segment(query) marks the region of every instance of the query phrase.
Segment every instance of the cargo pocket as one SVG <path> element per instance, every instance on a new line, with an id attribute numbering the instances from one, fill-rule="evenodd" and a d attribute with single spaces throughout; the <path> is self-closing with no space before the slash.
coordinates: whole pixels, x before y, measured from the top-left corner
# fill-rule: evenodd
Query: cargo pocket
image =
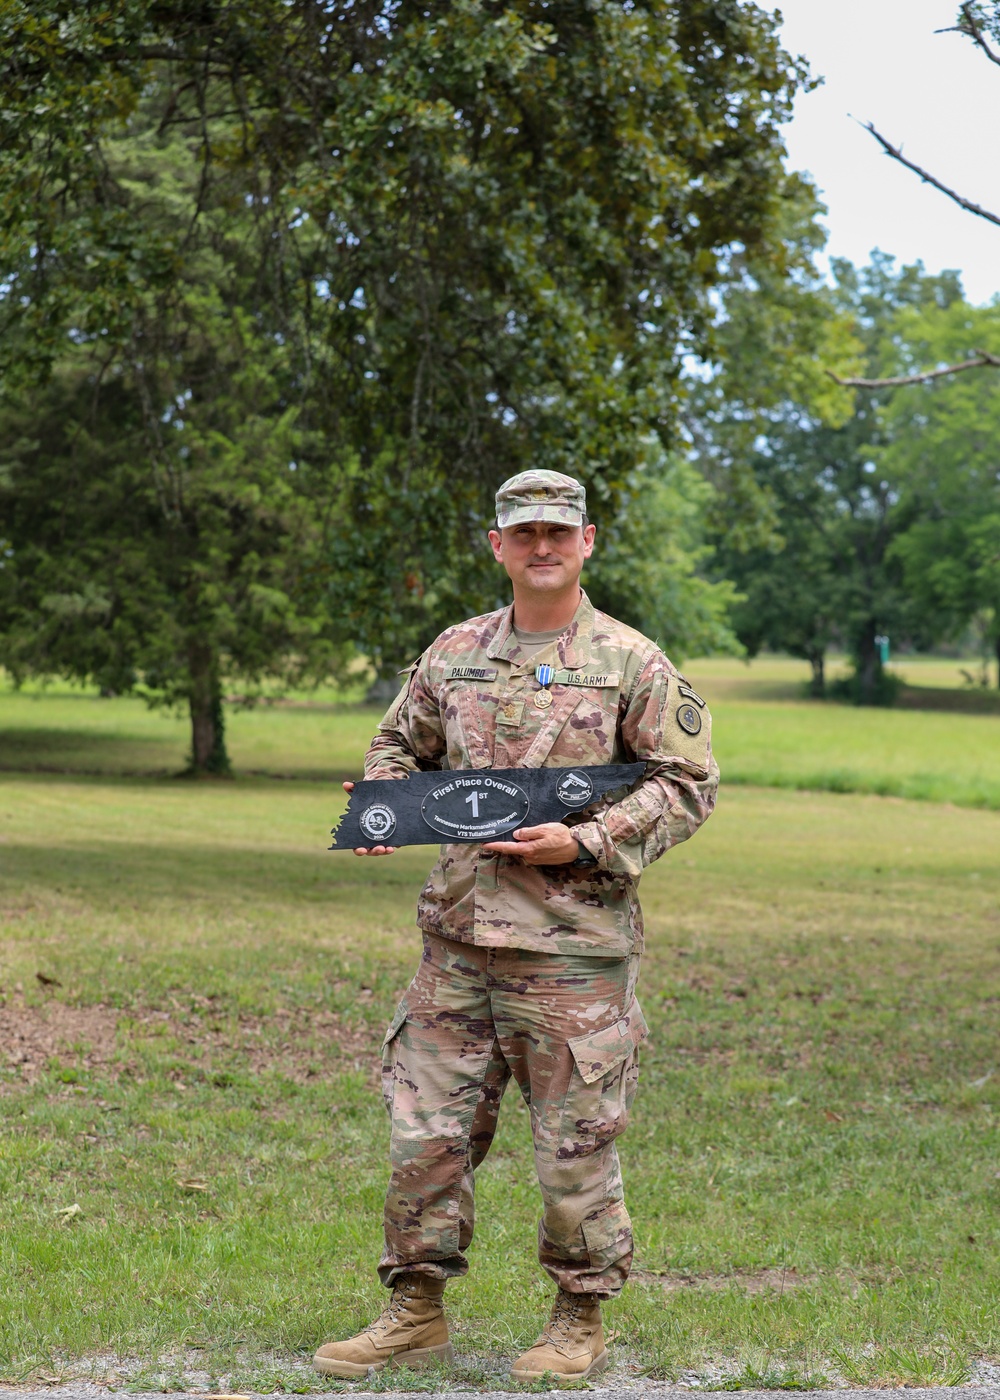
<path id="1" fill-rule="evenodd" d="M 405 997 L 399 1004 L 386 1032 L 381 1049 L 381 1077 L 382 1093 L 387 1111 L 391 1114 L 393 1105 L 395 1086 L 395 1075 L 398 1050 L 399 1033 L 408 1013 Z"/>
<path id="2" fill-rule="evenodd" d="M 628 1012 L 616 1022 L 599 1030 L 572 1039 L 568 1042 L 575 1064 L 561 1120 L 557 1156 L 563 1160 L 597 1151 L 620 1134 L 627 1124 L 638 1081 L 638 1047 L 649 1031 L 638 1002 L 634 1000 Z"/>
<path id="3" fill-rule="evenodd" d="M 631 1257 L 633 1246 L 631 1219 L 623 1202 L 616 1202 L 607 1206 L 581 1223 L 591 1268 L 604 1269 Z"/>

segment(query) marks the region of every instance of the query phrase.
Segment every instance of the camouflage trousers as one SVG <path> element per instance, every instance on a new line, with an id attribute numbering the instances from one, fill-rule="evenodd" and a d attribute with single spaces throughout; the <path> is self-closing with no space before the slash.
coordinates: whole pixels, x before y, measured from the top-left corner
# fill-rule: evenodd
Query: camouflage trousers
<path id="1" fill-rule="evenodd" d="M 378 1272 L 387 1287 L 405 1270 L 446 1278 L 464 1275 L 474 1227 L 474 1174 L 492 1146 L 503 1090 L 513 1076 L 529 1110 L 535 1163 L 544 1206 L 538 1233 L 539 1262 L 564 1291 L 608 1297 L 618 1293 L 627 1278 L 634 1249 L 615 1140 L 626 1126 L 639 1075 L 637 1049 L 647 1030 L 634 993 L 639 958 L 613 959 L 478 947 L 425 934 L 421 964 L 389 1027 L 383 1045 L 383 1093 L 391 1118 L 391 1177 L 385 1205 L 385 1245 Z"/>

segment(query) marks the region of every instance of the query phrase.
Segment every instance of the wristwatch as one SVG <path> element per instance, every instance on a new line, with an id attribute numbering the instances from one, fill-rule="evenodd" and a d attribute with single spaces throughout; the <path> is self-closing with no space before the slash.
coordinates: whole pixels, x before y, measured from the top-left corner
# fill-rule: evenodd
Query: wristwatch
<path id="1" fill-rule="evenodd" d="M 598 862 L 597 858 L 579 842 L 578 843 L 580 849 L 578 856 L 570 863 L 572 867 L 581 868 L 587 868 L 596 866 Z"/>

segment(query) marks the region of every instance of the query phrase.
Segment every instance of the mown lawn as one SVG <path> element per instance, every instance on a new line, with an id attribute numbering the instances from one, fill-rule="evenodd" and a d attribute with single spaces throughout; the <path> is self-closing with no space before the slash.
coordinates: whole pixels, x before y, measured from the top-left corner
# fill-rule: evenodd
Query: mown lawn
<path id="1" fill-rule="evenodd" d="M 215 783 L 6 774 L 0 777 L 0 1045 L 0 1259 L 0 1376 L 7 1380 L 86 1374 L 168 1388 L 190 1379 L 210 1389 L 302 1389 L 316 1341 L 354 1330 L 382 1300 L 373 1272 L 385 1175 L 385 1121 L 374 1083 L 377 1042 L 418 956 L 413 901 L 432 852 L 422 847 L 373 863 L 323 849 L 342 796 L 334 783 L 255 780 Z M 670 1377 L 692 1371 L 726 1385 L 960 1379 L 977 1357 L 999 1357 L 1000 1074 L 995 1074 L 1000 993 L 1000 814 L 921 802 L 731 785 L 708 828 L 644 877 L 649 947 L 640 991 L 652 1028 L 636 1115 L 621 1147 L 639 1249 L 635 1282 L 609 1311 L 617 1365 Z M 536 1200 L 525 1115 L 511 1097 L 495 1149 L 482 1171 L 480 1221 L 471 1275 L 448 1293 L 462 1364 L 453 1383 L 500 1386 L 510 1357 L 534 1336 L 550 1290 L 533 1261 Z M 355 771 L 371 716 L 274 711 L 265 717 L 283 769 L 309 754 L 320 772 Z M 719 724 L 724 767 L 740 762 L 733 718 Z M 972 719 L 956 717 L 956 753 L 972 753 Z M 137 742 L 132 714 L 117 745 Z"/>
<path id="2" fill-rule="evenodd" d="M 1000 810 L 1000 696 L 962 687 L 962 663 L 934 658 L 907 658 L 900 670 L 914 688 L 904 693 L 908 708 L 877 710 L 803 699 L 807 667 L 788 658 L 765 657 L 748 664 L 725 658 L 690 662 L 685 671 L 710 701 L 715 719 L 715 744 L 726 782 L 812 791 L 861 792 Z M 189 744 L 188 724 L 182 715 L 150 711 L 139 699 L 101 699 L 95 693 L 57 686 L 37 692 L 0 691 L 0 771 L 101 775 L 167 776 L 182 771 Z M 337 692 L 323 691 L 248 710 L 229 709 L 226 734 L 235 770 L 241 777 L 276 776 L 286 779 L 339 780 L 360 775 L 360 759 L 381 715 L 381 708 L 338 698 Z M 996 713 L 968 713 L 936 705 L 991 704 L 996 700 Z"/>

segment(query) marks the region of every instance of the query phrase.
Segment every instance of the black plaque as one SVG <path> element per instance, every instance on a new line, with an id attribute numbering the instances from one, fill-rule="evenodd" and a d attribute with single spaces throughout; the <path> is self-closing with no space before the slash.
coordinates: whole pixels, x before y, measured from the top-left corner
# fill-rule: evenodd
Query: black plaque
<path id="1" fill-rule="evenodd" d="M 413 773 L 405 780 L 362 780 L 355 784 L 346 813 L 334 830 L 332 850 L 389 845 L 488 842 L 521 827 L 562 820 L 571 812 L 582 810 L 607 793 L 631 787 L 644 775 L 645 763 L 561 768 L 492 769 Z"/>

